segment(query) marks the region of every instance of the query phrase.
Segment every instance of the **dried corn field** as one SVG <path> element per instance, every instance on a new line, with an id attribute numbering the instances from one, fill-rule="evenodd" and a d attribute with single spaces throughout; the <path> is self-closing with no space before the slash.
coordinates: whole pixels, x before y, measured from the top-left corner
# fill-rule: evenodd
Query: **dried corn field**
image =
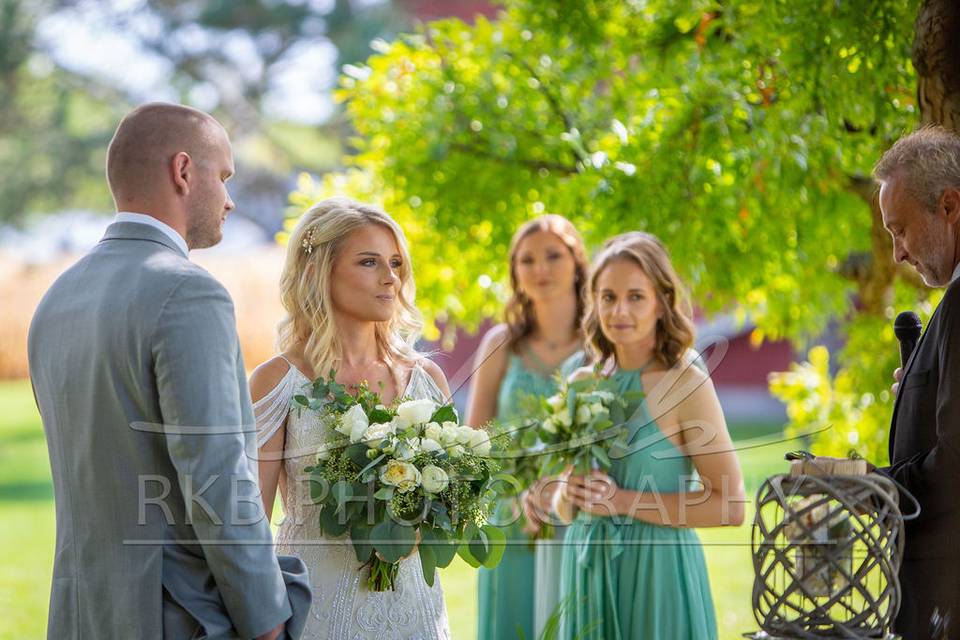
<path id="1" fill-rule="evenodd" d="M 234 300 L 237 316 L 238 330 L 246 364 L 251 369 L 274 354 L 275 325 L 282 315 L 277 286 L 283 261 L 283 248 L 267 246 L 254 252 L 231 255 L 200 252 L 191 253 L 191 259 L 211 272 L 228 289 Z M 46 290 L 58 276 L 76 260 L 77 256 L 39 265 L 34 265 L 0 254 L 0 379 L 15 379 L 28 377 L 27 350 L 27 333 L 34 310 Z"/>

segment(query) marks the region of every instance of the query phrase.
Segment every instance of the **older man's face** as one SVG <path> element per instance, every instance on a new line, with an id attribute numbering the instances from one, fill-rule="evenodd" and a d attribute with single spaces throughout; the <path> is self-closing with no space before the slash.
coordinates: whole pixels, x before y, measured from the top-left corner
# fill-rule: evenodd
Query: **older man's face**
<path id="1" fill-rule="evenodd" d="M 952 277 L 955 231 L 940 211 L 929 211 L 909 193 L 902 176 L 897 175 L 881 183 L 879 202 L 884 226 L 892 236 L 895 262 L 908 262 L 916 269 L 928 286 L 935 287 L 947 285 Z"/>

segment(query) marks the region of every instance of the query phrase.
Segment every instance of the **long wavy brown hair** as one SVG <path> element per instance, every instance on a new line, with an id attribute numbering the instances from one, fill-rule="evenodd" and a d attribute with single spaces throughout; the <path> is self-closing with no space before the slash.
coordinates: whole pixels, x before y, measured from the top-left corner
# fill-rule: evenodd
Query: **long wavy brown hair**
<path id="1" fill-rule="evenodd" d="M 586 292 L 586 309 L 583 321 L 583 332 L 588 353 L 595 364 L 607 362 L 611 357 L 616 358 L 615 345 L 603 334 L 596 302 L 596 283 L 599 276 L 606 267 L 618 260 L 629 260 L 637 264 L 652 282 L 662 314 L 656 325 L 655 346 L 655 358 L 666 367 L 673 367 L 694 343 L 695 333 L 691 307 L 686 289 L 671 263 L 668 252 L 662 242 L 655 236 L 645 232 L 636 231 L 619 235 L 607 240 L 593 262 Z"/>
<path id="2" fill-rule="evenodd" d="M 512 238 L 509 253 L 510 277 L 512 295 L 505 306 L 504 319 L 509 329 L 508 347 L 515 351 L 522 340 L 531 334 L 536 324 L 532 300 L 519 289 L 516 267 L 519 247 L 524 239 L 537 232 L 547 232 L 556 235 L 568 249 L 575 262 L 575 293 L 577 300 L 575 326 L 580 327 L 585 308 L 584 296 L 589 265 L 583 240 L 573 223 L 563 216 L 555 214 L 547 214 L 529 221 L 520 226 Z"/>

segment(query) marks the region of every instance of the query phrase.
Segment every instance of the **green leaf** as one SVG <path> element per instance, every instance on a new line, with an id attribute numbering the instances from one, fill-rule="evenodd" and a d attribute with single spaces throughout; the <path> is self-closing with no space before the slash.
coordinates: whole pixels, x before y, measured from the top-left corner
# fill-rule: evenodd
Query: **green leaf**
<path id="1" fill-rule="evenodd" d="M 464 542 L 457 547 L 457 555 L 461 557 L 469 566 L 476 569 L 481 567 L 482 563 L 474 557 L 467 542 Z"/>
<path id="2" fill-rule="evenodd" d="M 346 452 L 347 457 L 359 468 L 363 468 L 371 461 L 365 456 L 369 448 L 364 443 L 356 443 L 347 447 Z"/>
<path id="3" fill-rule="evenodd" d="M 422 541 L 420 546 L 421 550 L 425 547 L 430 548 L 435 557 L 435 563 L 437 567 L 442 568 L 449 566 L 457 552 L 457 545 L 455 540 L 451 536 L 441 529 L 427 526 L 422 526 L 420 530 Z"/>
<path id="4" fill-rule="evenodd" d="M 369 541 L 373 528 L 362 521 L 353 523 L 350 528 L 350 535 L 356 556 L 359 562 L 366 562 L 370 557 L 374 550 L 374 546 Z"/>
<path id="5" fill-rule="evenodd" d="M 377 465 L 384 459 L 386 454 L 381 454 L 372 460 L 364 467 L 361 470 L 357 475 L 359 477 L 363 476 L 365 472 L 373 468 Z"/>
<path id="6" fill-rule="evenodd" d="M 392 499 L 394 495 L 395 491 L 395 487 L 389 486 L 384 486 L 375 492 L 374 498 L 381 500 L 388 501 Z"/>
<path id="7" fill-rule="evenodd" d="M 606 451 L 601 446 L 597 445 L 593 445 L 591 448 L 591 453 L 599 462 L 604 468 L 609 468 L 612 464 L 608 456 Z"/>
<path id="8" fill-rule="evenodd" d="M 344 505 L 352 496 L 352 483 L 346 480 L 338 480 L 331 488 L 331 494 L 335 500 L 339 510 L 342 509 Z"/>
<path id="9" fill-rule="evenodd" d="M 326 480 L 322 479 L 318 479 L 311 477 L 309 481 L 309 485 L 310 495 L 312 502 L 320 504 L 330 497 L 329 486 Z"/>
<path id="10" fill-rule="evenodd" d="M 309 400 L 306 395 L 298 394 L 294 396 L 294 401 L 299 404 L 305 407 L 309 407 Z"/>
<path id="11" fill-rule="evenodd" d="M 328 505 L 321 508 L 319 516 L 319 525 L 322 532 L 326 535 L 332 537 L 336 537 L 340 536 L 347 531 L 347 524 L 345 519 L 341 520 L 340 516 L 335 509 Z"/>
<path id="12" fill-rule="evenodd" d="M 376 549 L 384 558 L 388 562 L 392 563 L 397 562 L 412 551 L 416 541 L 416 533 L 413 527 L 397 524 L 388 518 L 374 527 L 370 537 L 376 540 L 375 545 Z"/>
<path id="13" fill-rule="evenodd" d="M 455 407 L 451 403 L 440 407 L 434 412 L 429 421 L 430 422 L 434 422 L 441 423 L 449 421 L 452 422 L 459 422 Z"/>
<path id="14" fill-rule="evenodd" d="M 506 545 L 506 534 L 500 529 L 490 525 L 485 525 L 482 530 L 486 535 L 489 541 L 490 547 L 489 556 L 482 562 L 485 568 L 492 569 L 496 567 L 500 562 L 505 551 Z"/>
<path id="15" fill-rule="evenodd" d="M 419 550 L 419 556 L 424 580 L 429 587 L 432 587 L 434 583 L 437 565 L 437 560 L 432 549 L 428 547 L 421 547 Z"/>
<path id="16" fill-rule="evenodd" d="M 490 554 L 490 546 L 489 537 L 486 531 L 479 529 L 474 537 L 471 538 L 468 545 L 472 555 L 482 564 L 486 561 Z"/>
<path id="17" fill-rule="evenodd" d="M 373 409 L 368 415 L 369 422 L 373 424 L 389 423 L 393 418 L 393 414 L 389 411 L 381 409 Z"/>

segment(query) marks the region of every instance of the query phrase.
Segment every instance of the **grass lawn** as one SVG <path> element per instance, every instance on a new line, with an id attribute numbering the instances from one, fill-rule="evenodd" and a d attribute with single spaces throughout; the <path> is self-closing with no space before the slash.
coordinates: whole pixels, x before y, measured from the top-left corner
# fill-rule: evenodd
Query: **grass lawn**
<path id="1" fill-rule="evenodd" d="M 0 640 L 44 637 L 55 534 L 52 487 L 45 441 L 28 382 L 0 382 L 0 553 Z M 752 576 L 749 545 L 750 527 L 746 525 L 737 529 L 706 529 L 700 531 L 710 571 L 710 579 L 721 637 L 725 640 L 740 638 L 742 632 L 755 630 L 750 603 Z M 731 432 L 741 448 L 741 458 L 750 498 L 754 495 L 760 481 L 768 475 L 785 470 L 782 453 L 801 446 L 796 442 L 777 442 L 777 429 L 768 425 L 732 425 Z M 441 573 L 453 637 L 457 640 L 472 640 L 476 636 L 476 578 L 474 570 L 458 559 Z"/>

